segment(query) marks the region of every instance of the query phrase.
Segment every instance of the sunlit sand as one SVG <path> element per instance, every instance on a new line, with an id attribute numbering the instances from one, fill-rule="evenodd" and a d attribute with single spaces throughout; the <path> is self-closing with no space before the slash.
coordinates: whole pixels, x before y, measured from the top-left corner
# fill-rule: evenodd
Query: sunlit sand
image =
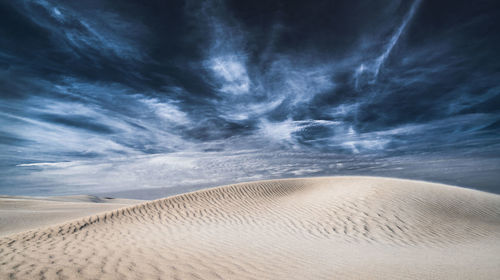
<path id="1" fill-rule="evenodd" d="M 100 214 L 8 235 L 0 239 L 0 279 L 271 279 L 498 279 L 500 272 L 500 196 L 474 190 L 417 181 L 370 177 L 332 177 L 328 178 L 286 179 L 236 184 L 189 193 L 127 207 Z M 4 225 L 3 232 L 19 228 L 11 216 L 12 224 Z"/>

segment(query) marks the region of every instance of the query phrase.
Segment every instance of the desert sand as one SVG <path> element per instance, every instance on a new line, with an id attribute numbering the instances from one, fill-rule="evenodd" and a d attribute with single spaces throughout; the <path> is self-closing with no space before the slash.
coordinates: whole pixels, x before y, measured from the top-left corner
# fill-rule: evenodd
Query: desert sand
<path id="1" fill-rule="evenodd" d="M 55 224 L 65 222 L 70 220 L 104 212 L 131 205 L 138 204 L 145 201 L 126 199 L 120 199 L 106 198 L 87 195 L 77 195 L 75 196 L 39 197 L 15 196 L 0 196 L 0 237 L 36 228 Z"/>
<path id="2" fill-rule="evenodd" d="M 438 184 L 407 180 L 367 177 L 332 177 L 276 180 L 236 184 L 169 197 L 63 223 L 10 235 L 0 239 L 0 279 L 500 279 L 500 196 L 474 190 Z"/>

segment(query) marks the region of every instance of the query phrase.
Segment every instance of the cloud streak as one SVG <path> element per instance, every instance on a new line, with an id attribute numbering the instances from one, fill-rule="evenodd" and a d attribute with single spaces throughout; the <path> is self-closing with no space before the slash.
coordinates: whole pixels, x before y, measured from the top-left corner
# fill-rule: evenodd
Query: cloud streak
<path id="1" fill-rule="evenodd" d="M 355 85 L 358 90 L 362 86 L 361 84 L 365 82 L 372 84 L 375 83 L 378 76 L 381 68 L 386 60 L 387 60 L 393 49 L 399 40 L 402 34 L 406 30 L 407 26 L 412 19 L 417 9 L 420 4 L 421 0 L 414 0 L 408 12 L 404 17 L 403 20 L 392 36 L 380 55 L 372 62 L 367 63 L 363 63 L 356 68 L 355 73 Z M 366 77 L 366 75 L 370 75 L 372 77 Z"/>
<path id="2" fill-rule="evenodd" d="M 421 1 L 422 0 L 415 0 L 411 6 L 408 14 L 404 17 L 403 21 L 395 33 L 391 38 L 383 53 L 376 59 L 374 69 L 374 78 L 376 79 L 380 70 L 380 68 L 387 59 L 391 52 L 394 47 L 398 41 L 401 35 L 412 18 Z"/>

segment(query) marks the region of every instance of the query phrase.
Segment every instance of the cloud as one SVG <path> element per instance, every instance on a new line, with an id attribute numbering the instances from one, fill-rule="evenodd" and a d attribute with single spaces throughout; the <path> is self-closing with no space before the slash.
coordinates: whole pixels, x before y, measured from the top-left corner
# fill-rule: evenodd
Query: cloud
<path id="1" fill-rule="evenodd" d="M 479 185 L 488 188 L 499 178 L 481 162 L 492 164 L 499 151 L 498 143 L 500 91 L 497 85 L 500 41 L 493 35 L 499 32 L 497 9 L 490 3 L 472 7 L 461 2 L 434 1 L 350 2 L 319 1 L 314 3 L 291 2 L 284 6 L 276 2 L 197 1 L 152 3 L 143 5 L 128 1 L 113 3 L 107 1 L 78 3 L 34 0 L 1 4 L 0 12 L 0 32 L 0 162 L 1 191 L 12 193 L 71 193 L 110 190 L 230 183 L 236 181 L 297 176 L 358 174 L 376 174 L 448 181 L 476 165 L 487 170 Z M 453 162 L 455 171 L 440 177 L 436 170 L 448 167 L 441 157 Z M 417 175 L 417 170 L 431 175 Z"/>
<path id="2" fill-rule="evenodd" d="M 63 168 L 75 165 L 75 162 L 40 162 L 38 163 L 20 164 L 19 164 L 15 166 L 22 167 L 56 167 Z"/>
<path id="3" fill-rule="evenodd" d="M 147 98 L 143 97 L 138 99 L 154 111 L 159 119 L 166 122 L 167 124 L 174 125 L 191 125 L 190 120 L 187 114 L 183 111 L 178 108 L 175 104 L 169 103 L 169 100 L 163 102 L 156 98 Z"/>
<path id="4" fill-rule="evenodd" d="M 401 24 L 397 27 L 395 32 L 391 36 L 389 41 L 383 49 L 380 55 L 379 55 L 372 61 L 367 61 L 362 63 L 355 69 L 354 74 L 355 85 L 356 89 L 359 89 L 367 83 L 370 84 L 374 84 L 378 76 L 381 68 L 385 62 L 388 58 L 403 33 L 412 19 L 417 9 L 420 4 L 421 0 L 415 0 L 411 5 L 407 14 L 403 18 Z"/>
<path id="5" fill-rule="evenodd" d="M 404 18 L 401 24 L 397 29 L 397 30 L 392 36 L 384 51 L 375 61 L 374 69 L 373 70 L 375 79 L 377 77 L 380 70 L 380 68 L 387 59 L 400 37 L 403 32 L 415 13 L 421 1 L 422 0 L 415 0 L 411 6 L 407 14 Z"/>
<path id="6" fill-rule="evenodd" d="M 235 56 L 228 55 L 228 56 L 217 57 L 211 58 L 207 64 L 211 71 L 212 70 L 216 78 L 218 78 L 221 86 L 218 90 L 224 93 L 237 94 L 244 94 L 249 92 L 250 86 L 250 81 L 246 69 L 244 65 L 244 60 L 239 57 Z"/>
<path id="7" fill-rule="evenodd" d="M 87 49 L 92 49 L 125 59 L 143 59 L 142 55 L 144 52 L 138 49 L 136 44 L 133 41 L 133 37 L 128 36 L 147 31 L 138 23 L 132 23 L 122 19 L 117 14 L 99 10 L 92 10 L 92 19 L 87 19 L 86 9 L 77 10 L 69 5 L 65 5 L 44 0 L 33 0 L 25 3 L 22 8 L 26 12 L 31 15 L 31 19 L 37 24 L 46 29 L 51 31 L 54 40 L 66 45 L 74 51 L 84 51 Z M 83 52 L 78 52 L 79 56 Z M 42 12 L 39 7 L 43 8 Z"/>
<path id="8" fill-rule="evenodd" d="M 22 193 L 53 194 L 93 193 L 132 190 L 140 190 L 146 194 L 150 188 L 201 188 L 245 181 L 289 177 L 343 175 L 396 176 L 417 179 L 432 180 L 468 186 L 473 186 L 478 183 L 472 177 L 478 164 L 484 165 L 491 172 L 498 171 L 498 158 L 483 159 L 463 156 L 448 157 L 443 155 L 430 157 L 421 155 L 400 156 L 389 159 L 375 155 L 370 156 L 358 154 L 350 155 L 293 151 L 242 150 L 237 152 L 185 152 L 127 157 L 94 161 L 63 162 L 24 164 L 16 168 L 22 168 L 29 174 L 29 178 L 36 181 L 38 190 L 30 189 L 34 186 L 22 176 L 11 176 L 8 181 L 21 187 Z M 480 185 L 484 188 L 494 189 L 494 184 L 486 179 Z M 12 190 L 2 188 L 3 192 L 12 193 Z M 447 164 L 448 168 L 442 169 L 443 163 Z M 52 184 L 51 188 L 45 189 L 48 184 Z M 106 185 L 105 190 L 101 185 Z"/>

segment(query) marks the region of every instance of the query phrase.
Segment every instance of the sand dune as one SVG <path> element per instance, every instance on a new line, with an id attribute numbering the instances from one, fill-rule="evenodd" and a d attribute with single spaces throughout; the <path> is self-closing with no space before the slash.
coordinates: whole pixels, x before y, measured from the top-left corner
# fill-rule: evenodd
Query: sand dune
<path id="1" fill-rule="evenodd" d="M 72 221 L 62 224 L 12 235 L 0 239 L 0 279 L 11 279 L 500 279 L 500 196 L 461 188 L 415 181 L 365 177 L 337 177 L 264 181 L 226 186 L 175 196 Z"/>
<path id="2" fill-rule="evenodd" d="M 39 227 L 51 225 L 78 218 L 82 218 L 87 216 L 104 212 L 143 202 L 139 200 L 103 198 L 94 196 L 84 195 L 78 195 L 74 196 L 42 197 L 0 196 L 0 236 L 3 236 Z"/>

